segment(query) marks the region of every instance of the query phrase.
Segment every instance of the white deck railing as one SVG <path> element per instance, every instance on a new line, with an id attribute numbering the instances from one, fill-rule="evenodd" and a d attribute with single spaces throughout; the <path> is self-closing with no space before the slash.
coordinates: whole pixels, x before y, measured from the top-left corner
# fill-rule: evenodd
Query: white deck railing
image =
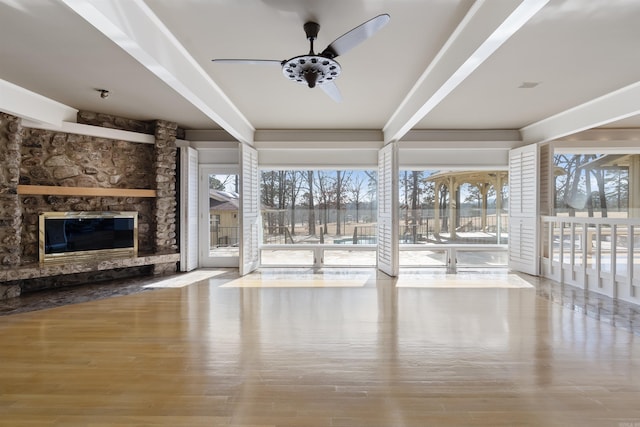
<path id="1" fill-rule="evenodd" d="M 541 267 L 543 276 L 559 282 L 573 285 L 613 297 L 636 303 L 640 301 L 640 218 L 627 219 L 609 218 L 594 218 L 551 216 L 542 216 L 541 220 L 542 230 L 542 248 Z"/>

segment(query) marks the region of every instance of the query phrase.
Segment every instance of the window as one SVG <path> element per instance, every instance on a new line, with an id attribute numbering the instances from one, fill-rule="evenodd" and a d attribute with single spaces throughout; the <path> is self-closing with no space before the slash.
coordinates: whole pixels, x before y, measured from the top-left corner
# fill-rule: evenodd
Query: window
<path id="1" fill-rule="evenodd" d="M 499 248 L 495 250 L 474 248 L 467 245 L 490 245 L 507 243 L 508 214 L 505 208 L 508 202 L 507 179 L 507 171 L 414 171 L 402 170 L 399 174 L 399 222 L 400 266 L 441 267 L 455 261 L 460 265 L 504 266 L 507 262 L 505 250 Z"/>
<path id="2" fill-rule="evenodd" d="M 358 171 L 348 170 L 326 171 L 322 170 L 296 171 L 273 170 L 261 172 L 261 193 L 263 228 L 263 243 L 270 244 L 322 243 L 333 244 L 376 243 L 376 174 L 372 171 Z"/>
<path id="3" fill-rule="evenodd" d="M 270 264 L 272 259 L 276 265 L 286 264 L 299 265 L 300 255 L 303 251 L 304 264 L 365 265 L 375 265 L 375 255 L 365 254 L 361 249 L 366 249 L 375 254 L 377 223 L 377 206 L 376 202 L 377 184 L 376 172 L 368 170 L 264 170 L 261 174 L 261 201 L 263 236 L 262 265 Z M 332 252 L 324 256 L 324 251 L 319 252 L 307 245 L 324 246 L 333 245 Z M 345 245 L 344 252 L 336 252 L 336 245 Z M 281 255 L 288 252 L 289 258 Z M 288 245 L 292 245 L 287 249 L 283 248 Z"/>
<path id="4" fill-rule="evenodd" d="M 640 155 L 620 154 L 603 155 L 591 154 L 556 154 L 554 158 L 555 194 L 554 206 L 556 215 L 596 217 L 607 217 L 611 216 L 625 218 L 629 216 L 629 200 L 630 192 L 629 171 Z"/>

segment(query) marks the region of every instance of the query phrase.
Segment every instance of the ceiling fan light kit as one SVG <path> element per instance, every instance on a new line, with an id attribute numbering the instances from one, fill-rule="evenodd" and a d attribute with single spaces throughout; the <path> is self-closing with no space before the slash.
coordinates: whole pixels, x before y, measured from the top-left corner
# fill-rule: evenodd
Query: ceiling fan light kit
<path id="1" fill-rule="evenodd" d="M 284 76 L 289 79 L 301 83 L 306 83 L 311 89 L 317 85 L 333 80 L 339 76 L 341 72 L 340 64 L 332 59 L 322 57 L 313 55 L 306 55 L 297 57 L 284 62 L 282 70 Z"/>
<path id="2" fill-rule="evenodd" d="M 339 63 L 335 61 L 336 57 L 345 53 L 358 45 L 374 34 L 389 22 L 390 18 L 389 14 L 381 14 L 365 22 L 336 39 L 319 54 L 314 53 L 314 41 L 317 37 L 320 27 L 318 23 L 308 22 L 303 25 L 306 36 L 310 43 L 309 54 L 297 56 L 283 61 L 269 60 L 235 59 L 214 59 L 215 62 L 263 64 L 279 63 L 282 68 L 282 74 L 288 79 L 298 83 L 305 84 L 310 88 L 319 86 L 336 102 L 341 102 L 341 96 L 333 81 L 340 76 L 342 69 Z"/>

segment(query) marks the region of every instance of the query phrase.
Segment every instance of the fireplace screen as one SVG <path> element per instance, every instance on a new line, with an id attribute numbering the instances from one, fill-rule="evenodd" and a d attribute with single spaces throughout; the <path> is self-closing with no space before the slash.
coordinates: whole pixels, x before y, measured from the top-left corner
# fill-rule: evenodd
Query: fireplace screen
<path id="1" fill-rule="evenodd" d="M 137 256 L 138 241 L 137 218 L 137 212 L 45 212 L 39 218 L 40 234 L 39 238 L 40 250 L 40 261 L 44 263 L 65 261 L 71 258 L 77 259 L 92 258 L 104 259 L 114 257 L 130 257 Z"/>

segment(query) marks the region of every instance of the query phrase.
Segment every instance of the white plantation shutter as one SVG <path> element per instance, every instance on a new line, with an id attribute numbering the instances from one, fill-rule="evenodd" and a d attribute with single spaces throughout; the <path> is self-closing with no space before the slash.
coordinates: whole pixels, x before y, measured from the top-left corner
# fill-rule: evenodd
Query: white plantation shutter
<path id="1" fill-rule="evenodd" d="M 245 275 L 257 269 L 259 264 L 259 220 L 260 214 L 259 191 L 258 168 L 258 155 L 257 150 L 244 143 L 240 145 L 241 171 L 240 177 L 241 185 L 240 206 L 241 210 L 240 223 L 240 232 L 241 236 L 240 245 L 240 274 Z"/>
<path id="2" fill-rule="evenodd" d="M 534 275 L 539 275 L 538 217 L 538 196 L 539 192 L 538 145 L 531 145 L 510 151 L 509 158 L 509 265 L 511 269 Z"/>
<path id="3" fill-rule="evenodd" d="M 398 193 L 398 152 L 396 143 L 391 143 L 379 150 L 378 165 L 378 236 L 377 245 L 378 269 L 391 276 L 397 276 L 399 271 L 398 246 L 398 217 L 397 213 Z"/>
<path id="4" fill-rule="evenodd" d="M 550 144 L 540 145 L 538 150 L 539 162 L 539 192 L 538 196 L 539 202 L 539 215 L 552 215 L 554 207 L 554 203 L 553 199 L 555 183 L 554 178 L 553 150 Z"/>
<path id="5" fill-rule="evenodd" d="M 181 219 L 180 236 L 181 234 L 180 267 L 180 271 L 190 271 L 198 268 L 198 201 L 198 151 L 190 147 L 180 147 L 181 173 L 180 183 L 181 187 L 180 198 Z"/>

